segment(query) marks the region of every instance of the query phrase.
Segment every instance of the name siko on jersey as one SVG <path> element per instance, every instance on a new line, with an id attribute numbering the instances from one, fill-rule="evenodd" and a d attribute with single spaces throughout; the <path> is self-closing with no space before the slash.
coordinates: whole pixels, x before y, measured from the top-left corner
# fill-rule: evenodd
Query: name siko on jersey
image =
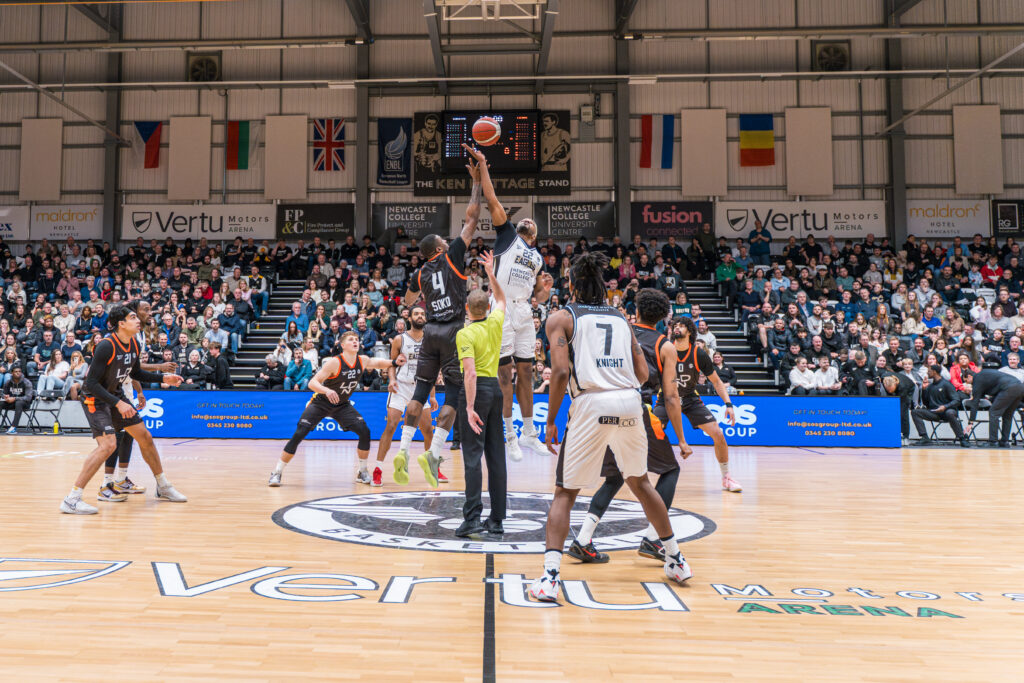
<path id="1" fill-rule="evenodd" d="M 599 358 L 595 360 L 598 368 L 622 368 L 624 365 L 624 358 Z"/>

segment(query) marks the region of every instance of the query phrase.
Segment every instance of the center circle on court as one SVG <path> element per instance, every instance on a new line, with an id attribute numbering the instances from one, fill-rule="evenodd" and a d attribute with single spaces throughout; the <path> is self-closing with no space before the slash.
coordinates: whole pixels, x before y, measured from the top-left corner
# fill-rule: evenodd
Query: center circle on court
<path id="1" fill-rule="evenodd" d="M 396 492 L 341 496 L 300 502 L 277 510 L 272 516 L 274 522 L 285 529 L 335 541 L 392 548 L 441 552 L 514 554 L 539 554 L 545 551 L 544 528 L 552 493 L 509 492 L 503 536 L 484 534 L 478 539 L 462 539 L 454 536 L 454 531 L 462 522 L 463 493 L 454 491 L 401 491 Z M 637 547 L 648 524 L 641 505 L 634 501 L 614 499 L 597 527 L 593 542 L 602 551 L 631 550 Z M 710 535 L 718 528 L 712 520 L 702 515 L 673 507 L 669 511 L 670 520 L 679 542 L 688 542 Z M 584 522 L 591 498 L 578 495 L 571 514 L 571 525 L 574 531 Z M 488 493 L 483 493 L 484 519 L 489 514 Z"/>

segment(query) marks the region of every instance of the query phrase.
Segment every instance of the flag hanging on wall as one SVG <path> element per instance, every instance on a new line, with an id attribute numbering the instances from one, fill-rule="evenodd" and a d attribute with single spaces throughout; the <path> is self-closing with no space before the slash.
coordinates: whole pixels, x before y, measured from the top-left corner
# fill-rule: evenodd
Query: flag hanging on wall
<path id="1" fill-rule="evenodd" d="M 739 118 L 740 138 L 740 166 L 771 166 L 775 165 L 773 117 L 771 114 L 741 114 Z"/>
<path id="2" fill-rule="evenodd" d="M 133 128 L 134 133 L 133 140 L 133 149 L 137 158 L 143 161 L 143 167 L 147 169 L 158 168 L 162 127 L 162 121 L 135 121 Z"/>
<path id="3" fill-rule="evenodd" d="M 344 151 L 345 147 L 345 127 L 343 118 L 330 118 L 326 119 L 313 119 L 313 171 L 340 171 L 345 169 Z"/>
<path id="4" fill-rule="evenodd" d="M 674 114 L 664 115 L 652 115 L 648 114 L 641 117 L 641 151 L 639 164 L 640 168 L 653 168 L 669 169 L 673 168 L 674 148 L 674 124 L 675 118 Z"/>
<path id="5" fill-rule="evenodd" d="M 227 126 L 225 162 L 227 170 L 248 170 L 258 148 L 259 129 L 258 121 L 229 121 Z"/>

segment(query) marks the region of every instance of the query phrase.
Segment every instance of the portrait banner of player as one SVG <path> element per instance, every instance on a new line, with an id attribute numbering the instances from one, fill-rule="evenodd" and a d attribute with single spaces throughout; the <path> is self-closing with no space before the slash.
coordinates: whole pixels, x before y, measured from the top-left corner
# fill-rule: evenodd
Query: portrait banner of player
<path id="1" fill-rule="evenodd" d="M 377 174 L 377 184 L 387 186 L 401 186 L 408 185 L 411 181 L 411 154 L 410 139 L 412 135 L 412 121 L 407 118 L 379 118 L 377 122 L 378 165 Z"/>

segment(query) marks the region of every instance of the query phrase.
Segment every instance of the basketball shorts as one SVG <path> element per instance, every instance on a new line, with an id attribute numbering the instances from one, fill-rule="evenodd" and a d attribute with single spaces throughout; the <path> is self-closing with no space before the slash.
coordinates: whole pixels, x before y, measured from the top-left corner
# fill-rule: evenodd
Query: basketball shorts
<path id="1" fill-rule="evenodd" d="M 500 357 L 504 358 L 513 357 L 517 359 L 530 360 L 534 359 L 535 349 L 536 331 L 534 327 L 532 310 L 529 304 L 524 301 L 509 302 L 506 311 L 502 334 Z"/>
<path id="2" fill-rule="evenodd" d="M 461 386 L 463 382 L 456 347 L 456 333 L 464 327 L 463 319 L 446 322 L 428 322 L 424 328 L 424 334 L 417 365 L 416 377 L 418 381 L 425 381 L 432 384 L 436 383 L 438 374 L 441 374 L 446 385 Z"/>
<path id="3" fill-rule="evenodd" d="M 355 407 L 348 400 L 335 405 L 324 399 L 315 398 L 308 403 L 299 420 L 299 427 L 310 431 L 325 418 L 332 418 L 338 423 L 342 431 L 357 432 L 361 429 L 361 425 L 365 423 L 364 419 Z"/>
<path id="4" fill-rule="evenodd" d="M 663 405 L 652 408 L 645 404 L 643 417 L 645 430 L 647 438 L 647 465 L 650 472 L 659 475 L 680 468 L 665 430 L 665 426 L 669 423 L 668 417 Z M 614 457 L 610 449 L 606 449 L 602 467 L 601 476 L 606 478 L 620 474 Z"/>
<path id="5" fill-rule="evenodd" d="M 403 415 L 408 404 L 412 399 L 415 388 L 415 383 L 396 381 L 397 391 L 388 394 L 386 406 L 388 410 L 396 410 Z"/>
<path id="6" fill-rule="evenodd" d="M 125 428 L 144 423 L 138 413 L 129 418 L 124 418 L 116 408 L 104 402 L 93 397 L 83 397 L 81 400 L 88 424 L 94 438 L 106 435 L 114 435 L 123 432 Z M 124 396 L 118 397 L 128 402 Z"/>
<path id="7" fill-rule="evenodd" d="M 600 478 L 606 449 L 611 451 L 617 469 L 625 478 L 646 475 L 648 446 L 643 417 L 645 411 L 640 394 L 635 390 L 617 390 L 582 394 L 573 400 L 569 412 L 569 419 L 560 449 L 556 472 L 556 485 L 568 489 L 581 489 L 596 484 Z"/>
<path id="8" fill-rule="evenodd" d="M 702 425 L 717 421 L 715 417 L 703 402 L 698 395 L 694 395 L 686 397 L 681 397 L 681 409 L 682 415 L 688 419 L 692 427 L 698 428 Z"/>

